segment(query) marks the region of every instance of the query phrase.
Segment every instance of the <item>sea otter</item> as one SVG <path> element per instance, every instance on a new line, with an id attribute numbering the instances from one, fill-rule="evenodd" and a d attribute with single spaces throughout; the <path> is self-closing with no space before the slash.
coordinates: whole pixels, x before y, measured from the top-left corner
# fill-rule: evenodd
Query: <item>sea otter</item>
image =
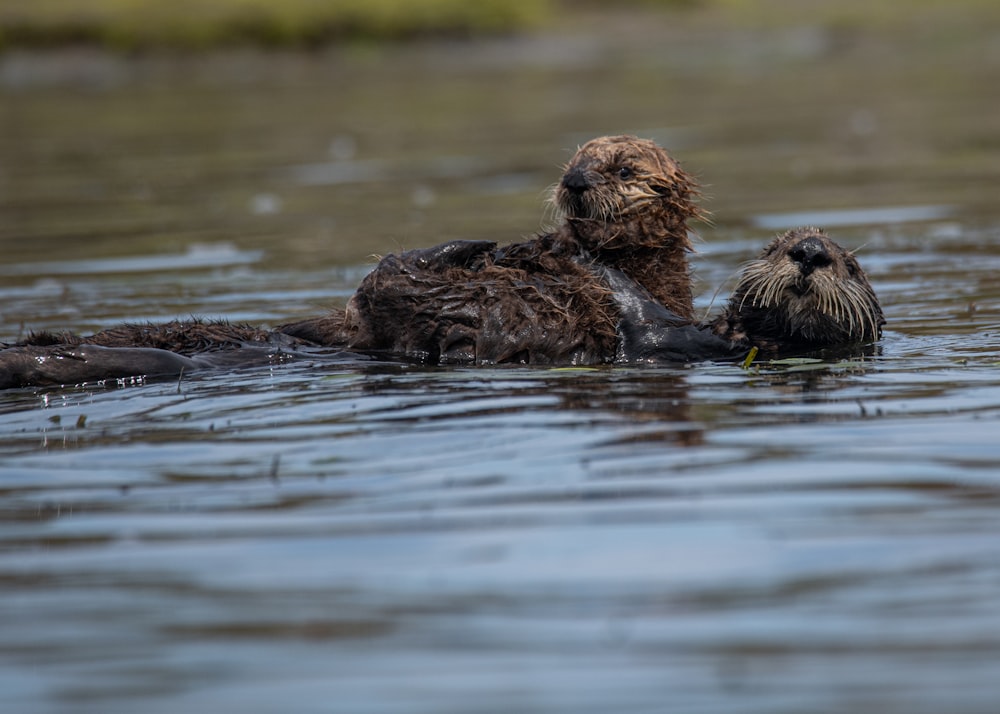
<path id="1" fill-rule="evenodd" d="M 319 346 L 440 363 L 505 363 L 579 364 L 684 361 L 733 358 L 757 345 L 769 354 L 874 340 L 884 322 L 878 302 L 855 258 L 815 229 L 799 229 L 776 240 L 746 270 L 724 313 L 710 324 L 693 324 L 687 253 L 690 249 L 686 221 L 699 214 L 694 183 L 655 143 L 630 137 L 606 137 L 586 143 L 569 163 L 552 199 L 565 215 L 556 231 L 502 248 L 485 241 L 459 241 L 385 257 L 363 281 L 345 310 L 267 330 L 246 325 L 193 321 L 118 326 L 88 337 L 45 333 L 0 351 L 0 387 L 72 383 L 138 375 L 172 375 L 212 366 L 259 363 L 278 353 Z"/>
<path id="2" fill-rule="evenodd" d="M 733 359 L 756 347 L 764 357 L 809 353 L 831 348 L 857 347 L 879 339 L 885 321 L 877 297 L 855 257 L 816 228 L 798 228 L 774 239 L 756 259 L 747 263 L 721 315 L 706 323 L 691 324 L 663 306 L 642 286 L 617 269 L 598 266 L 593 277 L 609 291 L 618 312 L 616 349 L 608 361 L 624 364 Z M 203 368 L 266 363 L 285 352 L 316 344 L 278 331 L 225 323 L 189 321 L 140 326 L 125 325 L 85 338 L 68 335 L 39 334 L 28 342 L 0 351 L 0 387 L 76 383 L 136 375 L 175 375 Z M 477 254 L 479 244 L 450 244 L 425 251 L 417 271 L 441 272 L 469 253 Z M 342 312 L 339 317 L 325 318 L 342 325 Z"/>
<path id="3" fill-rule="evenodd" d="M 711 324 L 712 331 L 727 341 L 756 347 L 765 355 L 771 355 L 813 351 L 834 346 L 868 343 L 880 339 L 885 320 L 879 301 L 856 257 L 816 228 L 805 227 L 791 230 L 771 241 L 758 257 L 745 265 L 725 309 Z"/>
<path id="4" fill-rule="evenodd" d="M 351 349 L 386 352 L 435 363 L 476 363 L 589 364 L 613 361 L 616 354 L 618 311 L 610 286 L 601 278 L 601 269 L 617 270 L 641 287 L 681 321 L 693 321 L 692 292 L 687 254 L 691 249 L 687 221 L 702 214 L 694 201 L 697 191 L 694 180 L 656 143 L 631 136 L 608 136 L 589 141 L 577 150 L 552 193 L 552 202 L 563 217 L 555 230 L 527 241 L 499 247 L 486 241 L 460 241 L 385 257 L 363 281 L 343 312 L 280 327 L 280 331 L 322 344 L 347 343 Z"/>

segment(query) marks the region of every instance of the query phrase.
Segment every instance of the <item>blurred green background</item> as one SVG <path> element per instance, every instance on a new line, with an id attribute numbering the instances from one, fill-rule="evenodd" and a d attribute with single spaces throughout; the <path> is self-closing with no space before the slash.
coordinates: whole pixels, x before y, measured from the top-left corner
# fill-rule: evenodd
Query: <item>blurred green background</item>
<path id="1" fill-rule="evenodd" d="M 627 0 L 613 3 L 594 0 L 300 0 L 103 0 L 0 0 L 0 48 L 54 46 L 83 42 L 118 49 L 181 48 L 187 49 L 237 45 L 313 47 L 344 40 L 411 38 L 421 36 L 464 37 L 548 27 L 569 21 L 578 14 L 619 11 L 628 7 L 657 8 L 686 11 L 710 9 L 732 22 L 775 25 L 820 21 L 836 25 L 950 22 L 971 16 L 1000 15 L 1000 6 L 991 0 L 901 0 L 880 2 L 803 0 Z"/>

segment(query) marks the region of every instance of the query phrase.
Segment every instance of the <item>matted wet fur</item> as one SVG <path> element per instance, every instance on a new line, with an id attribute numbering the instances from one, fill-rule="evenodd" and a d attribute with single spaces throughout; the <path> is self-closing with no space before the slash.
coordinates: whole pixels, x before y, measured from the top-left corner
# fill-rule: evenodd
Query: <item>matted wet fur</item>
<path id="1" fill-rule="evenodd" d="M 877 297 L 855 256 L 816 228 L 805 227 L 792 230 L 774 239 L 756 259 L 746 264 L 723 313 L 711 323 L 713 331 L 726 340 L 758 347 L 766 356 L 872 342 L 880 338 L 885 319 Z"/>
<path id="2" fill-rule="evenodd" d="M 386 257 L 362 283 L 344 311 L 349 348 L 363 351 L 386 352 L 434 363 L 529 363 L 533 364 L 606 362 L 613 358 L 616 340 L 616 312 L 610 288 L 598 281 L 588 267 L 574 259 L 579 253 L 563 251 L 546 238 L 498 250 L 493 243 L 462 242 Z M 429 269 L 422 265 L 435 259 L 441 251 L 467 256 L 465 264 Z"/>
<path id="3" fill-rule="evenodd" d="M 61 364 L 73 364 L 65 373 L 76 380 L 84 379 L 89 365 L 96 378 L 108 378 L 110 363 L 126 377 L 177 362 L 144 350 L 162 350 L 182 356 L 288 341 L 407 356 L 442 362 L 609 363 L 621 356 L 617 330 L 623 304 L 611 288 L 607 270 L 668 312 L 670 321 L 689 322 L 693 317 L 690 278 L 686 256 L 691 249 L 686 221 L 701 214 L 694 201 L 697 192 L 693 180 L 654 142 L 626 135 L 596 138 L 578 149 L 553 192 L 553 203 L 564 217 L 555 231 L 532 240 L 498 248 L 492 243 L 462 241 L 385 258 L 363 282 L 345 310 L 281 326 L 272 332 L 225 323 L 191 321 L 151 325 L 123 325 L 89 336 L 39 334 L 0 353 L 0 384 L 59 382 Z M 112 355 L 103 349 L 131 350 Z M 33 367 L 45 363 L 44 375 Z"/>
<path id="4" fill-rule="evenodd" d="M 723 313 L 709 323 L 693 324 L 687 253 L 690 249 L 686 221 L 698 215 L 693 182 L 662 149 L 649 141 L 624 136 L 595 139 L 579 149 L 553 192 L 553 202 L 565 216 L 556 230 L 535 239 L 502 247 L 486 241 L 459 241 L 385 257 L 364 280 L 345 309 L 268 330 L 225 322 L 191 320 L 152 324 L 123 324 L 84 338 L 66 333 L 40 333 L 0 351 L 0 387 L 73 383 L 139 375 L 174 375 L 194 369 L 260 363 L 301 347 L 333 346 L 363 353 L 382 353 L 444 363 L 522 363 L 573 364 L 659 362 L 733 358 L 756 346 L 767 356 L 870 342 L 879 338 L 884 320 L 877 298 L 854 256 L 815 228 L 794 229 L 772 241 L 757 259 L 748 263 Z"/>
<path id="5" fill-rule="evenodd" d="M 22 344 L 40 346 L 75 346 L 87 344 L 105 347 L 137 347 L 161 349 L 184 355 L 190 355 L 210 351 L 237 348 L 250 344 L 267 345 L 273 343 L 277 336 L 275 332 L 243 324 L 235 324 L 225 321 L 209 321 L 193 319 L 182 321 L 171 321 L 163 323 L 124 323 L 85 337 L 66 332 L 57 333 L 47 332 L 32 333 Z"/>
<path id="6" fill-rule="evenodd" d="M 69 333 L 38 332 L 14 345 L 0 345 L 0 388 L 35 385 L 41 386 L 78 383 L 146 375 L 151 376 L 176 375 L 206 368 L 266 364 L 284 359 L 283 350 L 293 350 L 304 343 L 300 340 L 279 332 L 225 321 L 192 320 L 161 323 L 125 323 L 85 337 Z"/>
<path id="7" fill-rule="evenodd" d="M 350 348 L 365 351 L 383 351 L 433 362 L 494 364 L 507 362 L 592 364 L 613 361 L 617 355 L 619 308 L 598 267 L 620 271 L 681 320 L 693 320 L 692 293 L 687 254 L 691 250 L 687 221 L 701 214 L 694 201 L 697 192 L 693 179 L 655 142 L 630 136 L 612 136 L 593 139 L 578 149 L 553 191 L 552 202 L 563 217 L 555 231 L 527 241 L 498 248 L 493 243 L 461 241 L 385 257 L 364 280 L 348 304 L 343 319 L 326 317 L 323 325 L 312 319 L 280 328 L 286 333 L 324 343 L 345 341 Z"/>
<path id="8" fill-rule="evenodd" d="M 584 272 L 573 277 L 599 284 L 617 313 L 613 361 L 620 364 L 735 358 L 756 346 L 765 357 L 858 346 L 879 339 L 884 320 L 878 300 L 854 256 L 815 228 L 800 228 L 774 239 L 756 259 L 747 263 L 722 315 L 707 323 L 695 325 L 667 309 L 644 288 L 618 269 L 591 263 L 589 279 Z M 18 345 L 0 351 L 0 387 L 74 383 L 135 375 L 169 375 L 205 368 L 259 364 L 281 357 L 289 350 L 322 344 L 328 335 L 344 333 L 344 311 L 336 311 L 322 318 L 298 323 L 297 336 L 229 323 L 193 321 L 146 325 L 122 325 L 86 338 L 63 334 L 41 333 Z M 444 274 L 467 262 L 473 263 L 497 251 L 493 243 L 460 241 L 413 253 L 404 261 L 389 260 L 389 265 L 409 264 L 430 275 Z M 449 306 L 452 329 L 442 360 L 470 360 L 477 336 L 490 335 L 488 328 L 468 333 L 468 326 L 455 316 L 480 314 L 476 304 L 443 299 Z M 566 337 L 559 331 L 549 336 L 529 331 L 515 337 L 500 333 L 495 344 L 520 346 L 529 352 L 540 347 L 531 340 L 550 339 L 541 345 L 550 350 Z M 511 295 L 514 290 L 540 291 L 545 282 L 515 286 L 505 279 L 495 284 L 488 268 L 481 269 L 485 277 L 478 289 L 481 296 Z M 575 355 L 584 357 L 597 341 L 574 344 Z M 416 315 L 414 325 L 424 320 L 437 325 L 437 315 Z"/>

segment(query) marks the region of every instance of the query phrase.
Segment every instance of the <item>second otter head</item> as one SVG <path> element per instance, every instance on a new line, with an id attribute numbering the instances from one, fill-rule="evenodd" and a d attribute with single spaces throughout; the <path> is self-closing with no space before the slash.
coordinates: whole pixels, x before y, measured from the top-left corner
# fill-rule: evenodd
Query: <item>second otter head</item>
<path id="1" fill-rule="evenodd" d="M 581 146 L 565 168 L 562 179 L 553 192 L 553 202 L 566 217 L 613 223 L 627 220 L 643 212 L 662 213 L 681 221 L 700 214 L 693 200 L 697 193 L 696 184 L 664 150 L 652 141 L 624 135 L 595 138 Z"/>
<path id="2" fill-rule="evenodd" d="M 812 346 L 819 347 L 875 341 L 880 337 L 885 320 L 877 297 L 855 256 L 816 228 L 797 228 L 774 239 L 757 258 L 746 265 L 729 301 L 728 314 L 739 317 L 748 334 L 758 339 L 773 340 L 784 346 Z"/>

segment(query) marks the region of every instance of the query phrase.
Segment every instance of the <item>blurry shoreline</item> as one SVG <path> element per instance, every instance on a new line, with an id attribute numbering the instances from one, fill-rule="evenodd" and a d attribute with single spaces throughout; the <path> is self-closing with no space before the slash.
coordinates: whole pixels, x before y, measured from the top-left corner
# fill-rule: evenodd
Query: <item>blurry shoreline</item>
<path id="1" fill-rule="evenodd" d="M 81 45 L 119 51 L 175 50 L 192 51 L 229 47 L 290 48 L 314 48 L 345 40 L 394 40 L 426 36 L 472 36 L 515 31 L 536 25 L 550 15 L 552 0 L 358 0 L 315 0 L 172 0 L 169 4 L 152 0 L 37 0 L 27 4 L 18 0 L 0 0 L 0 50 L 14 48 L 58 48 Z"/>
<path id="2" fill-rule="evenodd" d="M 665 16 L 683 32 L 733 32 L 811 28 L 848 35 L 861 29 L 898 37 L 902 32 L 917 39 L 936 38 L 942 42 L 979 30 L 1000 27 L 1000 6 L 991 0 L 956 0 L 950 3 L 922 0 L 901 3 L 873 3 L 862 0 L 841 0 L 836 3 L 806 0 L 629 0 L 611 5 L 591 0 L 373 0 L 282 0 L 174 0 L 168 4 L 153 0 L 35 0 L 0 0 L 0 59 L 6 54 L 110 52 L 128 58 L 152 53 L 179 56 L 221 51 L 314 51 L 415 42 L 462 42 L 545 34 L 569 34 L 596 28 L 611 34 L 623 29 L 635 33 L 636 42 L 650 41 L 650 32 L 642 32 L 646 19 L 658 27 Z"/>
<path id="3" fill-rule="evenodd" d="M 857 0 L 829 3 L 795 0 L 629 0 L 612 7 L 588 0 L 484 0 L 478 4 L 437 0 L 321 3 L 308 0 L 272 4 L 253 0 L 216 0 L 187 7 L 186 3 L 155 4 L 156 11 L 137 18 L 134 13 L 154 6 L 144 0 L 93 0 L 83 11 L 71 0 L 40 0 L 26 5 L 16 0 L 0 0 L 0 90 L 53 86 L 116 86 L 134 81 L 183 79 L 237 84 L 276 82 L 329 63 L 372 64 L 417 58 L 426 68 L 468 71 L 518 67 L 567 69 L 613 63 L 621 67 L 655 61 L 690 73 L 721 66 L 749 76 L 779 66 L 813 66 L 859 52 L 868 54 L 875 72 L 930 63 L 945 74 L 955 65 L 977 65 L 988 74 L 1000 65 L 1000 4 L 987 0 L 957 0 L 946 5 L 932 0 L 878 4 Z M 269 22 L 282 23 L 280 31 L 262 29 Z M 342 19 L 334 21 L 322 14 L 331 12 Z"/>

